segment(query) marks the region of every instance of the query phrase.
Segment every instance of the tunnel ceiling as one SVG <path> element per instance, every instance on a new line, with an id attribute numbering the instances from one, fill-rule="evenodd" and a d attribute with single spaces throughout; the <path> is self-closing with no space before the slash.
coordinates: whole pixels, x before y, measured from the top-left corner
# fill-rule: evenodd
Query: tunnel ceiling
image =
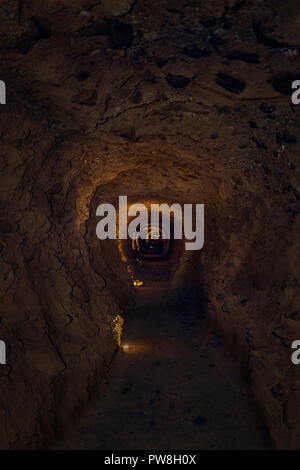
<path id="1" fill-rule="evenodd" d="M 192 263 L 202 268 L 193 278 L 204 283 L 211 317 L 251 370 L 255 393 L 260 402 L 274 441 L 279 445 L 286 445 L 287 428 L 293 429 L 292 447 L 300 439 L 299 410 L 295 404 L 297 380 L 285 360 L 285 347 L 299 330 L 299 318 L 289 316 L 297 311 L 295 290 L 300 288 L 299 249 L 296 244 L 299 227 L 299 112 L 287 96 L 291 81 L 299 70 L 299 33 L 300 9 L 297 1 L 261 1 L 215 0 L 209 2 L 173 0 L 147 1 L 9 1 L 0 8 L 1 78 L 7 83 L 8 105 L 0 108 L 3 181 L 0 186 L 1 208 L 2 306 L 1 337 L 5 337 L 11 349 L 10 365 L 0 377 L 1 394 L 4 405 L 15 398 L 26 415 L 26 427 L 19 421 L 17 408 L 12 414 L 0 412 L 8 430 L 2 439 L 6 447 L 37 447 L 43 442 L 42 429 L 49 438 L 54 435 L 56 423 L 67 423 L 71 414 L 87 399 L 97 377 L 107 371 L 115 348 L 110 326 L 117 314 L 121 314 L 130 294 L 127 273 L 114 246 L 107 250 L 112 260 L 98 254 L 103 252 L 95 233 L 97 204 L 116 201 L 123 193 L 133 201 L 165 200 L 169 203 L 205 203 L 205 248 Z M 279 375 L 283 395 L 274 396 L 269 392 L 278 382 Z M 113 295 L 118 284 L 117 271 L 121 277 L 121 288 Z"/>

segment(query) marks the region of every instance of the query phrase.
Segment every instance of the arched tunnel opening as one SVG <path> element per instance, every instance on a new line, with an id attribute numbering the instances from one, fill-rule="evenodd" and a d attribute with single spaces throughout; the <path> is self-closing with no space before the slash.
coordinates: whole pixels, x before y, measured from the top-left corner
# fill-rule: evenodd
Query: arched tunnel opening
<path id="1" fill-rule="evenodd" d="M 200 2 L 176 0 L 56 1 L 10 1 L 0 6 L 0 59 L 5 98 L 0 96 L 1 149 L 0 222 L 1 294 L 0 343 L 0 449 L 140 450 L 299 449 L 299 375 L 297 349 L 299 334 L 299 107 L 291 99 L 299 68 L 299 6 L 296 0 L 261 2 L 257 0 Z M 203 207 L 203 223 L 197 226 L 197 210 Z M 203 243 L 191 245 L 203 236 Z"/>

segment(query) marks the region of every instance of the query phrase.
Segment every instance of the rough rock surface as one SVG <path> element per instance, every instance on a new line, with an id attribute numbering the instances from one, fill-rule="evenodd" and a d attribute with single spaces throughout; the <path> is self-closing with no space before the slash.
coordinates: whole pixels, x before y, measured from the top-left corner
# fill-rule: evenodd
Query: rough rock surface
<path id="1" fill-rule="evenodd" d="M 154 289 L 147 284 L 137 291 L 134 304 L 127 313 L 123 342 L 129 345 L 129 349 L 117 355 L 108 374 L 89 404 L 74 422 L 68 432 L 62 432 L 51 446 L 51 449 L 107 450 L 111 449 L 130 450 L 134 444 L 135 449 L 175 450 L 252 449 L 268 449 L 268 442 L 263 424 L 257 415 L 249 387 L 247 376 L 206 325 L 205 316 L 201 315 L 201 301 L 195 300 L 187 285 L 183 288 L 178 285 L 171 289 L 165 285 Z"/>
<path id="2" fill-rule="evenodd" d="M 299 372 L 290 359 L 292 340 L 300 338 L 299 295 L 299 111 L 285 92 L 299 69 L 300 36 L 295 25 L 299 24 L 299 6 L 296 0 L 287 0 L 284 7 L 294 14 L 280 16 L 282 6 L 280 0 L 256 1 L 252 0 L 207 2 L 174 0 L 107 2 L 54 0 L 50 2 L 6 0 L 0 7 L 1 79 L 7 83 L 7 106 L 0 106 L 1 140 L 1 305 L 0 337 L 8 344 L 8 364 L 0 368 L 0 448 L 35 448 L 51 437 L 90 396 L 94 384 L 108 369 L 116 347 L 111 325 L 126 303 L 129 294 L 127 272 L 114 245 L 106 252 L 95 236 L 95 208 L 101 202 L 113 202 L 121 194 L 128 194 L 133 200 L 158 199 L 180 202 L 206 203 L 206 248 L 194 255 L 195 280 L 203 285 L 208 299 L 208 311 L 217 329 L 251 373 L 254 394 L 275 445 L 280 448 L 299 448 L 300 436 Z M 166 77 L 177 77 L 174 83 L 186 86 L 174 86 Z"/>

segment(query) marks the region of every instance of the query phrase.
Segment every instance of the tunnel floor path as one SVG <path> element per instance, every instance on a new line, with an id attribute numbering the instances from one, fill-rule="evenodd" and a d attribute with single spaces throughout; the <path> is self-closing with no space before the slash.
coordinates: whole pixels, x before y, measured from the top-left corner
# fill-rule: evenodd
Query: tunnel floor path
<path id="1" fill-rule="evenodd" d="M 239 367 L 206 326 L 206 321 L 199 312 L 199 306 L 178 290 L 143 287 L 137 291 L 135 308 L 128 313 L 121 343 L 130 346 L 127 351 L 120 350 L 109 372 L 91 401 L 71 428 L 56 440 L 53 449 L 151 450 L 254 449 L 264 449 L 268 447 L 264 432 L 252 401 L 247 381 Z"/>

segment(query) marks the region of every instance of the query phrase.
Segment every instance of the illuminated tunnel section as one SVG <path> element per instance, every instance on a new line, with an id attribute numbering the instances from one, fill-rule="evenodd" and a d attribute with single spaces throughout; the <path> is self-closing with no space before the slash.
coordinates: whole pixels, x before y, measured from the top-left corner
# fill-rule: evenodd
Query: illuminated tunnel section
<path id="1" fill-rule="evenodd" d="M 177 215 L 171 212 L 168 227 L 163 224 L 162 216 L 163 212 L 156 216 L 158 223 L 152 222 L 149 211 L 149 222 L 140 226 L 136 232 L 134 237 L 126 240 L 119 240 L 119 248 L 122 254 L 122 259 L 125 258 L 132 282 L 135 287 L 154 285 L 157 283 L 171 283 L 181 263 L 184 247 L 184 240 L 175 238 L 174 233 L 174 217 Z M 133 220 L 129 217 L 129 224 Z M 149 208 L 150 202 L 145 205 Z"/>

